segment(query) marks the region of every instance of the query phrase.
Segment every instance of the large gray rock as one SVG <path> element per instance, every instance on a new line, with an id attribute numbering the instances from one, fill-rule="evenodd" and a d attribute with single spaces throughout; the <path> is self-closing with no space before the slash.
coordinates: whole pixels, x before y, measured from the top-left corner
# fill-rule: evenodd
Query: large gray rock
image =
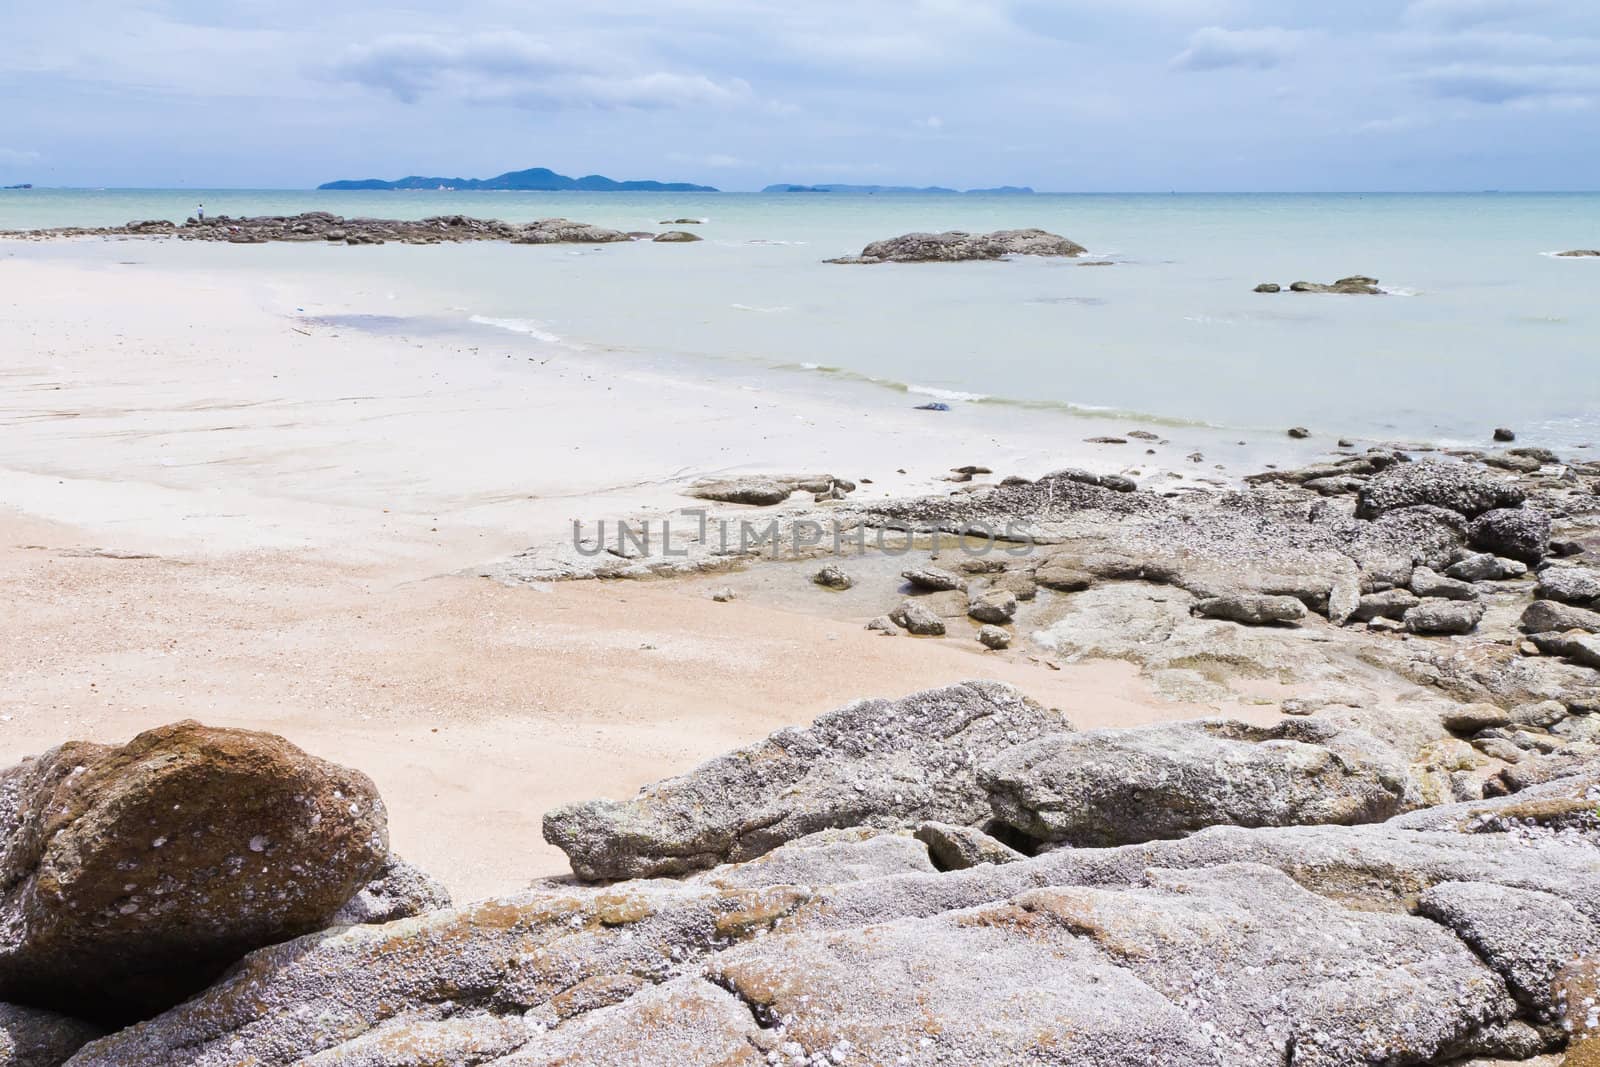
<path id="1" fill-rule="evenodd" d="M 889 617 L 896 625 L 915 635 L 922 636 L 943 636 L 946 632 L 946 625 L 941 616 L 927 605 L 916 600 L 907 600 L 891 611 Z"/>
<path id="2" fill-rule="evenodd" d="M 82 1021 L 52 1012 L 0 1003 L 0 1067 L 59 1067 L 85 1044 L 101 1035 L 102 1031 Z"/>
<path id="3" fill-rule="evenodd" d="M 1372 478 L 1358 493 L 1356 514 L 1360 518 L 1373 519 L 1393 510 L 1421 505 L 1442 507 L 1471 518 L 1493 509 L 1521 507 L 1526 493 L 1509 482 L 1488 476 L 1464 464 L 1428 461 L 1393 465 Z"/>
<path id="4" fill-rule="evenodd" d="M 1536 600 L 1525 609 L 1519 621 L 1519 627 L 1525 634 L 1563 632 L 1576 629 L 1595 633 L 1600 632 L 1600 613 L 1552 600 Z"/>
<path id="5" fill-rule="evenodd" d="M 1574 566 L 1549 566 L 1539 573 L 1537 593 L 1539 597 L 1579 606 L 1600 606 L 1600 572 L 1590 568 Z"/>
<path id="6" fill-rule="evenodd" d="M 1496 556 L 1491 552 L 1483 552 L 1469 555 L 1453 564 L 1445 572 L 1448 577 L 1470 582 L 1503 580 L 1523 577 L 1528 571 L 1527 565 L 1521 562 Z"/>
<path id="7" fill-rule="evenodd" d="M 1046 736 L 988 760 L 978 774 L 999 819 L 1031 840 L 1082 847 L 1116 845 L 1182 836 L 1212 825 L 1277 826 L 1311 823 L 1351 824 L 1382 821 L 1407 806 L 1407 770 L 1397 754 L 1368 735 L 1312 719 L 1286 719 L 1269 727 L 1220 719 Z"/>
<path id="8" fill-rule="evenodd" d="M 365 776 L 309 756 L 280 737 L 185 722 L 145 732 L 121 748 L 73 741 L 0 774 L 0 997 L 114 1021 L 165 1007 L 204 987 L 226 966 L 254 948 L 323 928 L 387 860 L 386 813 L 373 785 Z"/>
<path id="9" fill-rule="evenodd" d="M 1407 589 L 1392 589 L 1385 591 L 1363 595 L 1352 617 L 1353 621 L 1368 622 L 1378 618 L 1401 619 L 1406 612 L 1420 603 L 1419 597 Z"/>
<path id="10" fill-rule="evenodd" d="M 1421 598 L 1435 598 L 1462 601 L 1474 601 L 1478 599 L 1477 591 L 1466 581 L 1445 577 L 1426 567 L 1418 567 L 1412 572 L 1411 591 Z"/>
<path id="11" fill-rule="evenodd" d="M 1491 884 L 1452 882 L 1434 886 L 1419 897 L 1419 912 L 1448 927 L 1503 976 L 1515 998 L 1530 1010 L 1535 1021 L 1543 1023 L 1558 1022 L 1567 1007 L 1559 999 L 1561 973 L 1576 963 L 1600 961 L 1600 926 L 1570 903 L 1545 893 Z"/>
<path id="12" fill-rule="evenodd" d="M 1474 548 L 1518 561 L 1531 566 L 1543 560 L 1548 551 L 1551 533 L 1551 519 L 1549 513 L 1533 508 L 1495 508 L 1477 517 L 1469 527 L 1469 541 Z"/>
<path id="13" fill-rule="evenodd" d="M 719 757 L 680 777 L 650 785 L 629 802 L 595 801 L 558 808 L 545 816 L 544 838 L 567 852 L 576 875 L 590 880 L 681 874 L 726 862 L 750 859 L 787 842 L 822 829 L 853 826 L 910 827 L 931 820 L 978 826 L 990 817 L 988 796 L 977 780 L 975 762 L 1043 735 L 1071 729 L 1057 713 L 1044 709 L 1007 685 L 976 682 L 915 694 L 898 701 L 860 701 L 823 716 L 807 729 L 784 729 L 756 745 Z"/>
<path id="14" fill-rule="evenodd" d="M 828 262 L 845 263 L 920 262 L 978 260 L 991 260 L 1013 255 L 1077 257 L 1087 250 L 1066 238 L 1037 229 L 1021 229 L 982 234 L 953 231 L 942 233 L 913 233 L 872 243 L 866 246 L 859 256 L 843 257 Z"/>
<path id="15" fill-rule="evenodd" d="M 1409 632 L 1421 635 L 1462 635 L 1472 632 L 1482 619 L 1485 610 L 1481 604 L 1435 598 L 1424 600 L 1404 613 L 1403 620 Z"/>
<path id="16" fill-rule="evenodd" d="M 452 899 L 445 886 L 426 872 L 392 854 L 374 878 L 359 890 L 329 921 L 329 925 L 384 923 L 451 907 Z"/>
<path id="17" fill-rule="evenodd" d="M 1221 619 L 1251 625 L 1295 624 L 1306 618 L 1307 612 L 1304 603 L 1293 596 L 1249 595 L 1227 595 L 1200 599 L 1194 606 L 1194 613 L 1203 617 Z"/>
<path id="18" fill-rule="evenodd" d="M 978 829 L 939 822 L 926 822 L 916 829 L 915 837 L 925 844 L 932 860 L 939 870 L 963 870 L 982 864 L 999 864 L 1019 861 L 1025 858 L 1023 854 Z"/>

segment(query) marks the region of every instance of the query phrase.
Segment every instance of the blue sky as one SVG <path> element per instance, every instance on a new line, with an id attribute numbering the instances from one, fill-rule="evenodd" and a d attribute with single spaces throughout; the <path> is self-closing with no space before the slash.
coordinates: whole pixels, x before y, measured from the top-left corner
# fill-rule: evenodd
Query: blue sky
<path id="1" fill-rule="evenodd" d="M 1600 189 L 1600 3 L 1595 0 L 1318 0 L 585 0 L 571 3 L 414 0 L 403 8 L 350 0 L 66 0 L 45 4 L 8 0 L 0 75 L 0 181 L 59 185 L 306 187 L 331 178 L 420 174 L 482 176 L 542 164 L 567 173 L 691 180 L 742 190 L 777 181 L 989 185 L 1008 183 L 1060 190 Z"/>

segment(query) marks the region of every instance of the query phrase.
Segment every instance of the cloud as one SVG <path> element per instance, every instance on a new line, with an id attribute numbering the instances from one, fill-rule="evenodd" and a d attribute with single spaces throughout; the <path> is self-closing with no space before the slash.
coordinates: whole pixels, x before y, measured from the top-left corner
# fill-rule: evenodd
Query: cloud
<path id="1" fill-rule="evenodd" d="M 1405 9 L 1405 19 L 1410 22 L 1447 28 L 1463 28 L 1491 22 L 1541 14 L 1553 6 L 1546 0 L 1414 0 Z"/>
<path id="2" fill-rule="evenodd" d="M 369 44 L 352 46 L 332 67 L 332 77 L 385 92 L 408 104 L 435 97 L 536 109 L 665 109 L 728 105 L 751 95 L 748 84 L 738 79 L 716 80 L 704 75 L 642 69 L 626 57 L 558 45 L 542 37 L 519 32 L 446 37 L 437 35 L 387 35 Z"/>
<path id="3" fill-rule="evenodd" d="M 1486 105 L 1498 105 L 1538 101 L 1564 106 L 1577 106 L 1600 92 L 1600 68 L 1587 65 L 1506 66 L 1456 64 L 1424 71 L 1416 78 L 1428 92 L 1439 97 L 1465 100 Z"/>
<path id="4" fill-rule="evenodd" d="M 936 115 L 913 120 L 913 125 L 923 129 L 935 131 L 941 130 L 944 125 L 944 120 Z"/>
<path id="5" fill-rule="evenodd" d="M 1306 37 L 1306 33 L 1278 28 L 1264 28 L 1244 30 L 1229 30 L 1217 27 L 1207 27 L 1197 31 L 1190 37 L 1187 48 L 1172 59 L 1170 65 L 1174 70 L 1211 71 L 1231 68 L 1268 69 L 1279 66 L 1295 53 Z"/>

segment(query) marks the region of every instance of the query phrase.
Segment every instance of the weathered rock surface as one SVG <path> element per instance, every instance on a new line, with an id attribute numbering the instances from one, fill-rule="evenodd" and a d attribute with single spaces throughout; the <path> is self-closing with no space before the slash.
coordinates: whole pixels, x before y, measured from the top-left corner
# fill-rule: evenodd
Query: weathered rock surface
<path id="1" fill-rule="evenodd" d="M 0 1067 L 59 1067 L 85 1044 L 101 1035 L 102 1031 L 92 1025 L 57 1013 L 0 1003 Z"/>
<path id="2" fill-rule="evenodd" d="M 797 491 L 802 490 L 816 494 L 837 490 L 843 493 L 853 492 L 856 487 L 854 482 L 826 474 L 808 475 L 771 475 L 702 480 L 693 484 L 686 490 L 686 494 L 695 498 L 719 502 L 760 506 L 769 506 L 782 503 Z"/>
<path id="3" fill-rule="evenodd" d="M 329 921 L 327 925 L 370 924 L 389 922 L 451 907 L 452 902 L 449 892 L 437 879 L 392 853 L 373 879 L 356 892 Z"/>
<path id="4" fill-rule="evenodd" d="M 854 583 L 849 574 L 836 564 L 827 564 L 814 575 L 812 580 L 816 584 L 830 589 L 843 590 L 850 589 Z"/>
<path id="5" fill-rule="evenodd" d="M 1600 257 L 1600 250 L 1590 249 L 1577 249 L 1556 253 L 1557 257 L 1572 258 Z"/>
<path id="6" fill-rule="evenodd" d="M 691 243 L 703 240 L 699 235 L 686 231 L 674 230 L 661 233 L 653 237 L 653 241 L 657 243 Z"/>
<path id="7" fill-rule="evenodd" d="M 1406 627 L 1410 632 L 1421 635 L 1463 635 L 1473 631 L 1484 616 L 1484 607 L 1477 603 L 1439 599 L 1424 599 L 1421 603 L 1405 612 L 1403 619 Z"/>
<path id="8" fill-rule="evenodd" d="M 1324 823 L 1352 824 L 1383 821 L 1407 807 L 1407 773 L 1399 756 L 1373 738 L 1314 719 L 1286 719 L 1268 728 L 1219 719 L 1053 735 L 1019 746 L 982 764 L 978 775 L 1000 820 L 1032 841 L 1081 847 L 1117 845 L 1182 836 L 1212 825 L 1267 826 Z"/>
<path id="9" fill-rule="evenodd" d="M 1477 591 L 1468 582 L 1442 576 L 1428 567 L 1418 567 L 1413 572 L 1410 585 L 1411 591 L 1421 598 L 1434 598 L 1463 601 L 1474 601 L 1478 599 Z"/>
<path id="10" fill-rule="evenodd" d="M 1012 642 L 1012 636 L 1008 631 L 998 626 L 990 624 L 980 627 L 975 638 L 988 649 L 998 651 L 1009 648 Z"/>
<path id="11" fill-rule="evenodd" d="M 932 565 L 903 571 L 901 577 L 916 590 L 926 592 L 936 592 L 962 590 L 966 589 L 966 583 L 960 576 Z"/>
<path id="12" fill-rule="evenodd" d="M 987 591 L 971 599 L 967 614 L 972 618 L 981 622 L 997 625 L 1007 624 L 1012 621 L 1018 611 L 1018 601 L 1014 593 L 1002 589 Z"/>
<path id="13" fill-rule="evenodd" d="M 1227 595 L 1200 599 L 1192 609 L 1198 615 L 1209 618 L 1223 619 L 1250 625 L 1265 625 L 1298 623 L 1306 617 L 1307 612 L 1304 603 L 1292 596 L 1244 595 Z"/>
<path id="14" fill-rule="evenodd" d="M 919 636 L 943 636 L 946 632 L 946 625 L 942 617 L 926 604 L 916 600 L 907 600 L 890 612 L 889 618 L 898 626 L 910 633 Z"/>
<path id="15" fill-rule="evenodd" d="M 1362 596 L 1356 610 L 1351 617 L 1354 621 L 1367 622 L 1378 618 L 1401 619 L 1406 612 L 1420 603 L 1419 597 L 1407 589 L 1392 589 Z"/>
<path id="16" fill-rule="evenodd" d="M 913 695 L 898 701 L 860 701 L 823 716 L 807 729 L 784 729 L 758 744 L 718 758 L 685 775 L 649 786 L 629 802 L 597 801 L 558 808 L 545 816 L 545 838 L 567 852 L 576 874 L 589 880 L 680 874 L 755 857 L 783 843 L 823 829 L 848 826 L 913 827 L 928 820 L 979 826 L 991 816 L 987 793 L 977 782 L 975 758 L 1001 753 L 1040 735 L 1069 729 L 1064 720 L 999 683 L 970 683 Z"/>
<path id="17" fill-rule="evenodd" d="M 145 732 L 121 748 L 73 741 L 0 774 L 0 997 L 111 1021 L 169 1005 L 206 985 L 221 969 L 254 948 L 322 928 L 387 860 L 386 812 L 369 778 L 310 756 L 278 737 L 186 722 Z"/>
<path id="18" fill-rule="evenodd" d="M 1356 515 L 1360 518 L 1374 519 L 1396 509 L 1427 505 L 1445 508 L 1472 519 L 1494 509 L 1520 507 L 1526 498 L 1525 492 L 1512 483 L 1486 475 L 1465 464 L 1428 461 L 1393 465 L 1372 478 L 1358 494 Z"/>
<path id="19" fill-rule="evenodd" d="M 1445 572 L 1447 577 L 1469 582 L 1496 581 L 1523 577 L 1528 571 L 1527 565 L 1518 561 L 1499 557 L 1490 552 L 1484 552 L 1469 555 L 1453 564 Z"/>
<path id="20" fill-rule="evenodd" d="M 1027 858 L 1023 854 L 976 828 L 938 822 L 925 822 L 915 830 L 915 837 L 926 845 L 931 859 L 939 870 L 962 870 L 983 864 L 997 864 L 1014 862 Z"/>
<path id="21" fill-rule="evenodd" d="M 1589 607 L 1600 604 L 1600 573 L 1587 567 L 1567 566 L 1549 566 L 1539 573 L 1537 593 L 1541 597 L 1568 604 Z"/>
<path id="22" fill-rule="evenodd" d="M 859 256 L 840 257 L 827 262 L 851 264 L 874 264 L 888 262 L 916 262 L 992 260 L 1014 255 L 1074 257 L 1084 254 L 1085 248 L 1063 237 L 1037 229 L 1021 229 L 982 234 L 953 231 L 942 233 L 914 233 L 868 244 Z"/>
<path id="23" fill-rule="evenodd" d="M 1469 525 L 1469 541 L 1473 547 L 1531 565 L 1535 565 L 1543 560 L 1548 551 L 1551 532 L 1551 519 L 1547 513 L 1533 508 L 1497 508 L 1482 514 Z"/>

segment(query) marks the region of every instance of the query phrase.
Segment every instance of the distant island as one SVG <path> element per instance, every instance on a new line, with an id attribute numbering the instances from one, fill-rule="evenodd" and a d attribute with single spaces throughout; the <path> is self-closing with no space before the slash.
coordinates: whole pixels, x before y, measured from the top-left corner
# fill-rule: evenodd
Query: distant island
<path id="1" fill-rule="evenodd" d="M 477 179 L 412 176 L 392 181 L 377 179 L 341 180 L 324 183 L 316 188 L 320 190 L 442 190 L 632 192 L 718 192 L 713 187 L 684 183 L 667 183 L 656 181 L 618 181 L 599 175 L 572 178 L 545 168 L 534 168 L 510 172 L 488 179 Z"/>
<path id="2" fill-rule="evenodd" d="M 821 193 L 876 194 L 967 195 L 1003 195 L 1032 194 L 1036 191 L 1030 187 L 1005 186 L 992 188 L 961 190 L 935 186 L 925 187 L 833 184 L 804 185 L 794 184 L 774 184 L 763 189 L 763 193 Z"/>
<path id="3" fill-rule="evenodd" d="M 7 190 L 28 190 L 33 188 L 32 183 L 24 183 L 22 184 L 0 186 L 0 189 Z"/>

